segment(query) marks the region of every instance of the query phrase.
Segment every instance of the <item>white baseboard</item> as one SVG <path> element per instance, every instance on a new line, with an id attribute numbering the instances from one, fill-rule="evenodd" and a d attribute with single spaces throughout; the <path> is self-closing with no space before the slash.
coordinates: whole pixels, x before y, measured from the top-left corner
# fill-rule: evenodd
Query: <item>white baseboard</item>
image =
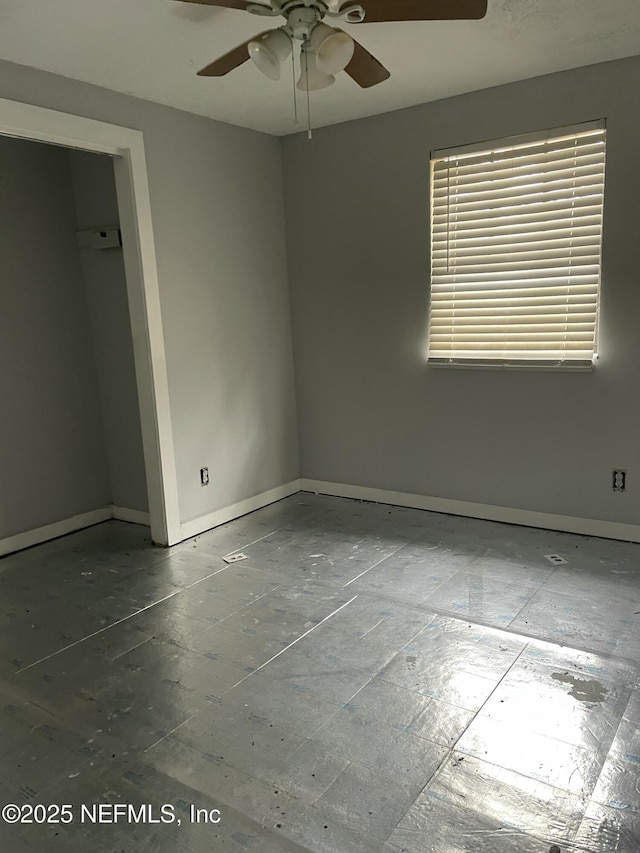
<path id="1" fill-rule="evenodd" d="M 5 538 L 0 539 L 0 556 L 24 549 L 98 523 L 108 520 L 112 518 L 112 508 L 108 506 L 78 515 L 47 525 Z"/>
<path id="2" fill-rule="evenodd" d="M 99 523 L 112 519 L 116 519 L 135 523 L 147 526 L 150 524 L 149 513 L 136 510 L 109 505 L 37 528 L 8 537 L 0 539 L 0 556 L 22 550 Z"/>
<path id="3" fill-rule="evenodd" d="M 297 479 L 290 482 L 224 508 L 181 524 L 180 529 L 180 538 L 171 544 L 176 544 L 248 513 L 295 494 L 301 491 L 301 481 Z"/>
<path id="4" fill-rule="evenodd" d="M 640 525 L 560 515 L 421 495 L 301 478 L 300 483 L 301 490 L 329 495 L 432 511 L 449 514 L 585 535 L 640 543 Z"/>
<path id="5" fill-rule="evenodd" d="M 112 505 L 112 518 L 132 523 L 134 523 L 146 526 L 150 526 L 150 513 L 129 508 Z"/>
<path id="6" fill-rule="evenodd" d="M 180 525 L 180 538 L 169 544 L 176 544 L 241 516 L 302 491 L 425 510 L 468 517 L 632 542 L 640 542 L 640 525 L 622 523 L 524 510 L 373 488 L 301 478 Z M 114 518 L 138 524 L 149 526 L 149 513 L 111 505 L 5 538 L 0 539 L 0 557 Z"/>

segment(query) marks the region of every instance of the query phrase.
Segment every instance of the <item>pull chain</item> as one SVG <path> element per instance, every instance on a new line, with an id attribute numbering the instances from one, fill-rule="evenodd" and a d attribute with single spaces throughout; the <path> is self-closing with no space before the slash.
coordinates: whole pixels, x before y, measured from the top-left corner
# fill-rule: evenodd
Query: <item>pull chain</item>
<path id="1" fill-rule="evenodd" d="M 292 63 L 292 80 L 293 94 L 294 116 L 294 125 L 296 128 L 299 126 L 298 109 L 296 91 L 296 82 L 295 59 L 295 52 L 293 49 L 291 53 Z"/>
<path id="2" fill-rule="evenodd" d="M 304 48 L 305 74 L 307 86 L 306 92 L 307 110 L 307 133 L 308 139 L 312 139 L 311 117 L 310 104 L 309 78 L 308 73 L 308 55 L 306 47 L 308 40 L 306 38 L 303 45 Z"/>

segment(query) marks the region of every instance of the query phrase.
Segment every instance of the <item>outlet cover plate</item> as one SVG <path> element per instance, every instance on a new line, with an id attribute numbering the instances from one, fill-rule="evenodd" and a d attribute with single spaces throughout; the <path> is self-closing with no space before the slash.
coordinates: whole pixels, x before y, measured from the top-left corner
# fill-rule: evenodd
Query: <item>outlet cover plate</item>
<path id="1" fill-rule="evenodd" d="M 548 561 L 554 565 L 566 564 L 568 561 L 559 555 L 557 554 L 549 554 L 544 556 Z"/>
<path id="2" fill-rule="evenodd" d="M 612 469 L 612 485 L 613 491 L 622 492 L 626 490 L 626 476 L 627 474 L 626 470 L 620 469 Z"/>
<path id="3" fill-rule="evenodd" d="M 225 556 L 223 559 L 225 563 L 229 564 L 248 559 L 246 555 L 242 553 L 237 553 Z"/>

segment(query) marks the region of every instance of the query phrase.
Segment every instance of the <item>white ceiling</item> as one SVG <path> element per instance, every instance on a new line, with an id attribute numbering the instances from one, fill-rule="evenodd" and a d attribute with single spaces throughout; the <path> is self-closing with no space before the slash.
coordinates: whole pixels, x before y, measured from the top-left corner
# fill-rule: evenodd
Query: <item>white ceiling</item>
<path id="1" fill-rule="evenodd" d="M 172 0 L 2 0 L 0 7 L 0 58 L 278 136 L 294 132 L 292 82 L 288 68 L 279 82 L 268 80 L 249 62 L 222 78 L 197 78 L 196 71 L 256 33 L 283 23 L 281 18 L 266 19 L 240 11 L 203 6 Z M 333 87 L 311 93 L 312 121 L 316 127 L 393 110 L 432 100 L 564 69 L 640 54 L 640 0 L 489 0 L 489 15 L 482 21 L 363 24 L 344 27 L 391 70 L 391 79 L 368 90 L 362 89 L 343 73 Z M 306 116 L 306 102 L 298 92 L 300 116 Z"/>

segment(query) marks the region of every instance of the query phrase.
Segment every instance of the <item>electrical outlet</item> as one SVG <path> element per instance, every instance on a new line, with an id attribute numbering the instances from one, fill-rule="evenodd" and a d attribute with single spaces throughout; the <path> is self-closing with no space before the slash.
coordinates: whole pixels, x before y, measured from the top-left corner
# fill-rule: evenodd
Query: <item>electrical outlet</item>
<path id="1" fill-rule="evenodd" d="M 621 492 L 626 490 L 626 471 L 621 469 L 613 469 L 612 474 L 612 487 L 614 491 Z"/>
<path id="2" fill-rule="evenodd" d="M 209 474 L 208 467 L 204 467 L 200 469 L 200 474 L 201 486 L 205 486 L 209 485 Z"/>

